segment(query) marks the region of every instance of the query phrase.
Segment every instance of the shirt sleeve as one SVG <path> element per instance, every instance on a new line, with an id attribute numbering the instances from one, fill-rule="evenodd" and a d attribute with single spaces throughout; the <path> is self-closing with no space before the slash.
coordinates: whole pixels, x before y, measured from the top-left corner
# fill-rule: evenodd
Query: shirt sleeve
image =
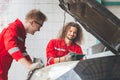
<path id="1" fill-rule="evenodd" d="M 81 46 L 78 46 L 74 49 L 76 49 L 76 53 L 80 54 L 84 54 L 83 53 Z"/>
<path id="2" fill-rule="evenodd" d="M 47 61 L 47 65 L 54 64 L 54 58 L 56 57 L 55 54 L 55 48 L 54 50 L 55 41 L 54 40 L 50 40 L 46 48 L 46 53 Z"/>
<path id="3" fill-rule="evenodd" d="M 76 53 L 79 54 L 83 54 L 83 52 L 81 46 L 79 46 L 77 45 L 75 49 Z M 82 59 L 84 58 L 80 59 L 80 60 L 84 60 Z"/>
<path id="4" fill-rule="evenodd" d="M 23 53 L 25 52 L 25 46 L 19 46 L 19 44 L 23 44 L 24 43 L 20 43 L 17 38 L 18 34 L 17 36 L 17 32 L 16 29 L 10 29 L 12 28 L 8 29 L 7 30 L 5 34 L 4 33 L 4 38 L 5 42 L 4 40 L 5 48 L 9 53 L 15 60 L 18 60 L 24 57 L 24 56 L 28 56 L 27 53 Z M 22 49 L 24 50 L 21 50 Z"/>

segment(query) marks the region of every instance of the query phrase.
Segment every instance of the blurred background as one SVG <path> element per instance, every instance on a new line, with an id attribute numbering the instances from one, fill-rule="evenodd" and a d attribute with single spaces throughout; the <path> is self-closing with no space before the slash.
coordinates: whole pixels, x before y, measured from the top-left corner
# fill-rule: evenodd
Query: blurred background
<path id="1" fill-rule="evenodd" d="M 27 12 L 32 9 L 38 9 L 42 11 L 47 16 L 48 20 L 44 23 L 43 27 L 42 27 L 40 32 L 36 32 L 35 35 L 32 35 L 28 34 L 26 40 L 26 46 L 28 54 L 32 57 L 31 58 L 37 57 L 35 58 L 41 58 L 43 61 L 45 65 L 46 61 L 46 56 L 45 58 L 46 53 L 45 51 L 47 44 L 51 38 L 56 38 L 58 32 L 62 27 L 64 23 L 71 21 L 75 21 L 73 17 L 72 17 L 68 14 L 63 11 L 59 6 L 59 0 L 0 0 L 0 32 L 5 27 L 11 22 L 12 22 L 17 18 L 21 19 L 19 20 L 24 20 L 24 18 Z M 13 63 L 9 71 L 9 80 L 25 80 L 27 76 L 28 70 L 23 66 L 15 61 L 13 61 Z M 86 51 L 92 46 L 99 43 L 99 41 L 93 36 L 85 30 L 83 29 L 84 38 L 84 42 L 81 45 L 81 46 L 83 50 L 84 54 L 87 56 L 91 55 Z M 115 15 L 119 18 L 120 18 L 120 0 L 96 0 L 101 4 L 102 4 L 108 9 Z"/>

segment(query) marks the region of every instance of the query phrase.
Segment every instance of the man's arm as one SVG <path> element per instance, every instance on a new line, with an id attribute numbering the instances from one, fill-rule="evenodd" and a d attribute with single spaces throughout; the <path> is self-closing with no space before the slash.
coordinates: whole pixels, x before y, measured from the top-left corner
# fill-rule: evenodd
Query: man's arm
<path id="1" fill-rule="evenodd" d="M 22 58 L 17 61 L 24 65 L 28 70 L 29 68 L 29 71 L 31 71 L 35 69 L 42 68 L 44 67 L 44 64 L 40 62 L 37 62 L 33 63 L 33 62 L 26 59 L 26 58 Z"/>
<path id="2" fill-rule="evenodd" d="M 28 61 L 26 58 L 22 58 L 17 61 L 19 62 L 25 66 L 26 68 L 30 70 L 30 66 L 32 65 L 32 61 Z"/>

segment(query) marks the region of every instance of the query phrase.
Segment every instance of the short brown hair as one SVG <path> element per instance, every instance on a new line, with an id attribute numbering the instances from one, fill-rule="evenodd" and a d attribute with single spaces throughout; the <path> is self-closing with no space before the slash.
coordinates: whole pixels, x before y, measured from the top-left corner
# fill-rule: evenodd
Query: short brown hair
<path id="1" fill-rule="evenodd" d="M 46 15 L 39 10 L 35 9 L 32 9 L 32 10 L 28 12 L 25 18 L 27 20 L 33 19 L 38 20 L 46 21 L 47 19 Z"/>

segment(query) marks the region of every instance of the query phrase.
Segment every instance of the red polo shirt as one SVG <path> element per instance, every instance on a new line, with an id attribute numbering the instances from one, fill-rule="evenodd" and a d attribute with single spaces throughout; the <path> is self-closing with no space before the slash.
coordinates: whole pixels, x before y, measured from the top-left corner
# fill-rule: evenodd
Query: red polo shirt
<path id="1" fill-rule="evenodd" d="M 62 39 L 54 39 L 50 40 L 47 46 L 46 51 L 47 61 L 47 65 L 54 64 L 54 58 L 61 57 L 67 55 L 70 51 L 75 52 L 78 54 L 83 54 L 82 50 L 80 46 L 74 43 L 70 44 L 72 45 L 67 46 L 65 43 L 64 39 L 60 40 Z"/>

